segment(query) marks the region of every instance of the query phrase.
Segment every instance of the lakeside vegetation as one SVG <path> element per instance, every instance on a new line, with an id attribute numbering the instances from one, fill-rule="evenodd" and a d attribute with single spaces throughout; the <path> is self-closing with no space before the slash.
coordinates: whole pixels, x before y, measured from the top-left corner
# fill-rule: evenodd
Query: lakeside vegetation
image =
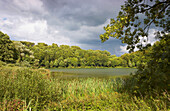
<path id="1" fill-rule="evenodd" d="M 129 95 L 127 89 L 130 90 L 130 87 L 124 87 L 125 82 L 128 78 L 127 77 L 107 78 L 83 78 L 79 79 L 75 78 L 71 79 L 59 79 L 55 77 L 50 75 L 50 71 L 45 69 L 35 69 L 16 67 L 1 67 L 0 78 L 0 110 L 11 110 L 9 111 L 16 110 L 104 110 L 108 111 L 123 110 L 123 111 L 130 110 L 128 111 L 135 110 L 163 110 L 165 111 L 169 109 L 169 105 L 168 100 L 169 96 L 167 92 L 160 96 L 157 92 L 154 93 L 158 95 L 156 97 L 148 96 L 150 97 L 142 96 L 133 96 Z"/>
<path id="2" fill-rule="evenodd" d="M 55 44 L 49 45 L 42 43 L 35 44 L 27 41 L 11 41 L 8 35 L 0 31 L 0 110 L 4 111 L 23 110 L 25 111 L 30 110 L 59 110 L 104 110 L 113 111 L 118 110 L 125 111 L 140 110 L 155 111 L 159 110 L 168 111 L 170 110 L 170 98 L 169 94 L 170 88 L 170 37 L 169 30 L 170 23 L 167 17 L 170 12 L 168 8 L 170 5 L 169 0 L 152 2 L 152 0 L 147 0 L 154 4 L 152 5 L 147 3 L 142 0 L 128 0 L 122 7 L 116 20 L 111 19 L 110 23 L 104 28 L 106 32 L 100 36 L 100 37 L 103 42 L 109 39 L 109 37 L 115 37 L 128 45 L 127 49 L 132 53 L 126 53 L 119 57 L 112 55 L 107 51 L 93 50 L 84 50 L 77 46 L 59 45 Z M 46 68 L 95 68 L 93 67 L 102 68 L 128 67 L 129 68 L 136 67 L 137 71 L 129 76 L 98 77 L 78 78 L 78 77 L 69 79 L 58 78 L 55 74 Z M 143 42 L 147 42 L 145 38 L 149 37 L 148 31 L 152 23 L 161 28 L 161 31 L 156 32 L 156 38 L 159 40 L 152 45 L 148 44 L 143 46 L 140 40 L 143 36 Z M 142 21 L 139 22 L 138 14 L 143 14 L 146 18 Z M 133 52 L 135 47 L 139 47 L 140 51 Z M 144 29 L 141 25 L 142 22 L 145 26 Z M 62 71 L 61 74 L 65 74 Z"/>
<path id="3" fill-rule="evenodd" d="M 113 110 L 130 110 L 160 110 L 169 111 L 169 88 L 168 84 L 169 76 L 169 72 L 167 71 L 168 63 L 164 65 L 164 69 L 160 63 L 154 65 L 157 69 L 153 71 L 164 70 L 164 75 L 161 71 L 161 76 L 157 75 L 156 77 L 147 71 L 153 70 L 154 66 L 150 68 L 150 62 L 147 62 L 145 66 L 145 64 L 140 64 L 137 71 L 135 75 L 130 76 L 114 77 L 104 78 L 106 77 L 98 78 L 93 77 L 87 78 L 81 78 L 63 79 L 53 75 L 50 71 L 46 69 L 36 68 L 33 64 L 26 67 L 21 65 L 17 66 L 9 62 L 1 61 L 0 74 L 0 110 L 63 110 L 104 110 L 108 111 Z M 150 57 L 148 55 L 148 61 L 153 62 L 158 60 L 151 57 L 156 56 L 155 53 L 164 52 L 161 50 L 166 50 L 170 47 L 160 48 L 165 44 L 170 43 L 169 38 L 162 40 L 150 48 Z M 160 50 L 155 52 L 155 48 Z M 151 80 L 146 78 L 151 77 Z M 165 58 L 165 63 L 167 60 Z"/>
<path id="4" fill-rule="evenodd" d="M 169 76 L 170 68 L 169 57 L 170 35 L 163 36 L 165 37 L 157 42 L 151 47 L 142 51 L 138 51 L 130 54 L 125 54 L 120 57 L 116 57 L 109 54 L 107 56 L 104 52 L 108 51 L 98 51 L 102 53 L 97 53 L 93 50 L 87 51 L 83 50 L 87 53 L 83 53 L 88 60 L 96 60 L 97 54 L 104 55 L 104 59 L 100 59 L 102 60 L 107 59 L 108 61 L 103 62 L 101 66 L 89 65 L 87 60 L 85 68 L 97 67 L 101 67 L 105 68 L 110 67 L 123 67 L 124 62 L 126 67 L 130 67 L 134 66 L 138 68 L 138 70 L 135 74 L 128 77 L 99 78 L 86 78 L 61 79 L 51 75 L 50 70 L 41 69 L 37 69 L 41 67 L 52 68 L 56 68 L 53 63 L 52 67 L 48 64 L 42 64 L 44 60 L 53 60 L 49 57 L 57 57 L 55 56 L 49 56 L 52 54 L 57 53 L 58 49 L 65 52 L 67 48 L 61 50 L 60 47 L 56 47 L 57 50 L 54 51 L 55 48 L 50 45 L 43 48 L 45 49 L 41 49 L 43 46 L 35 45 L 35 47 L 39 46 L 38 51 L 34 51 L 34 46 L 29 47 L 17 41 L 11 41 L 7 35 L 1 32 L 0 41 L 1 52 L 0 59 L 1 59 L 0 64 L 0 110 L 69 110 L 114 110 L 159 110 L 163 110 L 168 111 L 170 106 L 169 101 Z M 108 66 L 103 64 L 110 60 L 114 60 L 110 63 L 114 63 L 118 65 Z M 68 68 L 80 67 L 78 64 L 74 65 L 70 61 L 71 67 L 68 64 Z M 19 48 L 15 47 L 15 43 L 20 44 Z M 43 55 L 39 55 L 39 51 L 45 54 Z M 59 69 L 67 66 L 60 67 L 60 63 L 58 67 Z M 50 48 L 52 48 L 51 52 L 54 52 L 50 54 Z M 82 49 L 79 49 L 80 53 Z M 92 57 L 94 59 L 88 59 Z M 93 62 L 96 64 L 98 62 Z M 40 59 L 39 61 L 38 56 Z M 130 64 L 133 63 L 134 65 Z"/>
<path id="5" fill-rule="evenodd" d="M 82 78 L 95 77 L 100 78 L 121 77 L 129 76 L 131 74 L 136 74 L 134 73 L 138 70 L 134 68 L 74 68 L 70 69 L 68 68 L 64 68 L 62 69 L 48 69 L 51 71 L 51 75 L 54 76 L 58 77 L 59 78 L 64 78 L 62 79 L 67 78 Z"/>

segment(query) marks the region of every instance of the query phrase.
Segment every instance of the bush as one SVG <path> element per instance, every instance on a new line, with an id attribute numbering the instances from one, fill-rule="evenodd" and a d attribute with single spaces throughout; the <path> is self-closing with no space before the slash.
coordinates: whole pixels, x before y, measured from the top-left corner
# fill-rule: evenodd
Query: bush
<path id="1" fill-rule="evenodd" d="M 134 96 L 130 96 L 126 93 L 121 93 L 119 92 L 126 79 L 118 78 L 91 78 L 57 79 L 57 74 L 53 74 L 56 76 L 50 76 L 49 70 L 43 69 L 33 69 L 17 67 L 13 68 L 14 67 L 4 67 L 0 69 L 0 110 L 4 111 L 23 110 L 25 111 L 30 110 L 50 111 L 51 110 L 59 111 L 61 110 L 66 111 L 75 110 L 96 110 L 94 111 L 100 110 L 107 111 L 113 110 L 115 111 L 122 110 L 120 111 L 127 110 L 131 111 L 136 110 L 151 110 L 155 111 L 157 110 L 161 110 L 165 111 L 169 109 L 167 106 L 169 96 L 167 93 L 163 96 L 157 96 L 153 100 L 152 96 L 145 98 L 141 98 Z"/>
<path id="2" fill-rule="evenodd" d="M 29 62 L 24 60 L 24 62 L 23 60 L 20 64 L 20 66 L 25 67 L 31 67 L 30 63 Z"/>
<path id="3" fill-rule="evenodd" d="M 55 81 L 51 81 L 46 75 L 43 75 L 38 71 L 26 68 L 11 69 L 9 68 L 1 68 L 0 77 L 0 101 L 4 101 L 2 100 L 7 99 L 10 101 L 12 101 L 17 98 L 18 98 L 25 101 L 28 104 L 31 100 L 31 105 L 30 105 L 33 109 L 34 107 L 39 108 L 44 108 L 46 104 L 50 101 L 56 101 L 58 98 L 57 93 L 58 95 L 56 88 L 57 88 L 55 84 L 51 83 Z"/>
<path id="4" fill-rule="evenodd" d="M 137 94 L 138 95 L 148 95 L 148 94 L 152 95 L 156 93 L 160 94 L 166 91 L 170 92 L 170 86 L 169 88 L 170 80 L 170 61 L 170 35 L 165 35 L 161 40 L 156 42 L 151 48 L 151 50 L 149 56 L 150 58 L 149 63 L 148 61 L 146 65 L 139 65 L 137 73 L 131 77 L 131 78 L 126 81 L 125 88 L 128 92 Z M 130 88 L 132 90 L 126 89 L 130 87 Z"/>
<path id="5" fill-rule="evenodd" d="M 6 64 L 5 62 L 1 61 L 0 62 L 0 67 L 7 65 Z"/>
<path id="6" fill-rule="evenodd" d="M 7 64 L 7 66 L 12 67 L 16 66 L 14 65 L 16 64 Z"/>
<path id="7" fill-rule="evenodd" d="M 16 62 L 18 63 L 15 63 L 16 66 L 20 66 L 20 63 Z"/>

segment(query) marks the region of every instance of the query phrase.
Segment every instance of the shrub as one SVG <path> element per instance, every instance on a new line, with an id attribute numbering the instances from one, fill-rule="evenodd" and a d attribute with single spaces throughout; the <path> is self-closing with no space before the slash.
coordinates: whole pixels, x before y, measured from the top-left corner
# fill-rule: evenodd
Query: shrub
<path id="1" fill-rule="evenodd" d="M 7 64 L 7 66 L 12 67 L 16 66 L 14 65 L 16 64 Z"/>
<path id="2" fill-rule="evenodd" d="M 1 61 L 0 62 L 0 67 L 7 65 L 6 64 L 5 62 Z"/>
<path id="3" fill-rule="evenodd" d="M 114 111 L 121 110 L 127 110 L 131 111 L 136 110 L 154 110 L 152 111 L 161 110 L 165 111 L 169 110 L 168 103 L 169 96 L 168 93 L 164 93 L 164 95 L 158 95 L 154 98 L 151 96 L 140 97 L 132 96 L 128 95 L 124 89 L 120 90 L 125 83 L 126 85 L 126 80 L 131 80 L 126 77 L 116 78 L 82 78 L 76 79 L 78 78 L 68 79 L 57 79 L 57 74 L 53 74 L 56 76 L 50 76 L 49 70 L 43 69 L 35 69 L 16 67 L 15 68 L 11 67 L 1 67 L 0 70 L 0 110 L 4 111 L 13 110 L 35 110 L 46 111 L 55 110 L 59 111 L 62 110 L 66 111 L 75 110 L 101 110 L 105 111 L 116 110 Z M 131 84 L 136 83 L 132 78 Z M 130 87 L 126 87 L 130 89 Z M 122 91 L 122 93 L 119 92 Z"/>
<path id="4" fill-rule="evenodd" d="M 0 101 L 3 101 L 4 99 L 13 100 L 17 98 L 21 98 L 20 99 L 25 101 L 27 104 L 31 101 L 32 101 L 30 106 L 34 108 L 34 107 L 39 108 L 44 108 L 46 104 L 50 101 L 56 101 L 58 96 L 56 95 L 58 94 L 56 88 L 57 88 L 55 84 L 51 82 L 54 82 L 54 80 L 51 80 L 46 77 L 46 75 L 42 75 L 39 70 L 34 70 L 26 68 L 11 69 L 9 68 L 1 68 L 0 77 Z"/>
<path id="5" fill-rule="evenodd" d="M 29 62 L 24 60 L 24 62 L 23 60 L 20 64 L 20 66 L 25 67 L 30 67 L 31 66 Z"/>
<path id="6" fill-rule="evenodd" d="M 165 36 L 161 39 L 162 40 L 156 42 L 151 48 L 151 50 L 149 56 L 150 58 L 149 63 L 148 61 L 146 65 L 139 65 L 138 70 L 135 75 L 133 75 L 130 79 L 126 80 L 125 88 L 128 92 L 137 94 L 138 95 L 148 95 L 148 94 L 152 95 L 156 93 L 160 94 L 166 91 L 170 92 L 170 86 L 169 88 L 170 80 L 170 61 L 170 34 Z M 130 87 L 131 90 L 127 89 Z"/>

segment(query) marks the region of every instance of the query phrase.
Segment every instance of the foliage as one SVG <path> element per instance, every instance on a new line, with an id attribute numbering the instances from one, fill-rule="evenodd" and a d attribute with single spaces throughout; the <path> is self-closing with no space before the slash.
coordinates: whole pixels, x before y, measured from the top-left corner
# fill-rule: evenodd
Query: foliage
<path id="1" fill-rule="evenodd" d="M 139 69 L 137 73 L 134 77 L 138 78 L 138 81 L 137 86 L 139 91 L 144 94 L 145 93 L 147 92 L 156 90 L 156 91 L 161 93 L 162 92 L 166 91 L 170 91 L 169 84 L 170 86 L 169 78 L 170 80 L 170 74 L 169 76 L 170 68 L 170 34 L 169 35 L 165 35 L 163 39 L 162 39 L 158 42 L 157 42 L 153 45 L 152 50 L 150 54 L 150 60 L 146 65 L 143 69 L 143 67 L 139 67 Z"/>
<path id="2" fill-rule="evenodd" d="M 1 72 L 0 73 L 0 110 L 109 110 L 107 111 L 114 110 L 161 110 L 168 111 L 169 109 L 167 100 L 169 97 L 168 92 L 161 96 L 156 96 L 155 98 L 144 96 L 146 97 L 141 97 L 131 96 L 126 93 L 120 93 L 123 85 L 126 78 L 112 78 L 108 79 L 102 78 L 94 78 L 68 79 L 58 79 L 54 76 L 52 76 L 48 70 L 42 69 L 35 70 L 27 68 L 12 68 L 4 67 L 0 68 Z"/>
<path id="3" fill-rule="evenodd" d="M 87 66 L 94 67 L 114 67 L 121 66 L 128 67 L 129 66 L 129 62 L 132 64 L 131 67 L 137 67 L 137 61 L 139 66 L 139 63 L 140 59 L 145 63 L 147 58 L 140 58 L 145 55 L 139 51 L 132 54 L 126 54 L 120 57 L 116 57 L 115 55 L 111 55 L 108 51 L 92 50 L 84 50 L 77 46 L 71 46 L 71 47 L 67 45 L 61 45 L 59 48 L 58 45 L 47 45 L 37 44 L 39 45 L 35 45 L 29 49 L 34 52 L 34 55 L 35 59 L 39 60 L 39 67 L 53 68 L 64 67 L 83 67 Z M 134 56 L 136 57 L 133 57 Z"/>
<path id="4" fill-rule="evenodd" d="M 138 95 L 148 95 L 153 96 L 159 94 L 164 94 L 162 93 L 166 91 L 168 92 L 170 91 L 169 87 L 170 81 L 169 83 L 170 75 L 169 77 L 170 67 L 170 58 L 169 54 L 170 48 L 170 35 L 165 35 L 164 38 L 159 41 L 156 42 L 150 50 L 152 50 L 147 54 L 149 55 L 148 60 L 146 64 L 140 64 L 138 67 L 138 71 L 128 79 L 126 81 L 124 85 L 124 91 L 125 89 L 128 93 Z M 157 92 L 156 94 L 154 93 Z"/>
<path id="5" fill-rule="evenodd" d="M 1 50 L 1 61 L 3 61 L 7 63 L 15 63 L 16 66 L 40 67 L 50 68 L 67 67 L 71 68 L 78 67 L 116 67 L 120 66 L 127 67 L 136 67 L 141 63 L 146 63 L 147 58 L 143 58 L 144 54 L 139 51 L 136 52 L 131 54 L 125 54 L 120 57 L 116 57 L 116 55 L 111 55 L 110 52 L 106 51 L 96 50 L 84 50 L 77 46 L 73 46 L 63 45 L 58 46 L 57 44 L 48 45 L 44 43 L 38 43 L 36 46 L 34 43 L 25 41 L 11 41 L 7 35 L 6 34 L 7 39 L 10 43 L 10 44 L 3 42 L 4 43 L 0 45 L 6 48 Z M 13 61 L 5 61 L 5 59 L 9 59 Z M 9 58 L 10 56 L 14 58 Z M 1 40 L 4 40 L 2 37 Z M 9 48 L 11 47 L 12 49 Z"/>
<path id="6" fill-rule="evenodd" d="M 160 34 L 164 35 L 170 31 L 170 22 L 168 17 L 169 17 L 170 12 L 169 8 L 170 4 L 169 0 L 144 0 L 127 0 L 124 5 L 121 6 L 121 10 L 118 15 L 116 20 L 112 18 L 110 21 L 110 25 L 109 23 L 105 28 L 104 26 L 105 33 L 100 35 L 100 37 L 103 42 L 109 39 L 109 37 L 114 37 L 121 40 L 123 44 L 124 43 L 127 43 L 128 45 L 127 49 L 130 49 L 130 52 L 132 52 L 137 44 L 139 45 L 137 47 L 141 49 L 142 47 L 141 41 L 140 37 L 147 37 L 149 36 L 148 33 L 150 27 L 153 23 L 156 27 L 158 27 L 162 29 L 158 32 L 157 33 L 158 36 L 162 35 Z M 143 38 L 143 42 L 145 42 L 148 40 L 144 39 Z M 143 18 L 144 18 L 144 20 L 140 19 Z"/>
<path id="7" fill-rule="evenodd" d="M 169 8 L 170 4 L 169 0 L 154 0 L 156 1 L 150 0 L 127 0 L 129 1 L 125 1 L 125 5 L 122 5 L 121 10 L 118 15 L 116 20 L 112 19 L 110 20 L 110 24 L 105 27 L 104 26 L 105 33 L 101 35 L 100 36 L 100 37 L 103 42 L 109 39 L 109 37 L 114 37 L 121 40 L 123 42 L 121 43 L 126 43 L 128 44 L 127 48 L 130 52 L 134 52 L 133 51 L 137 44 L 138 49 L 142 49 L 142 51 L 138 51 L 130 54 L 125 54 L 120 57 L 125 61 L 125 64 L 129 66 L 127 67 L 132 67 L 136 66 L 138 67 L 138 71 L 137 72 L 131 79 L 127 80 L 128 81 L 125 85 L 125 90 L 127 86 L 131 86 L 131 90 L 127 89 L 131 94 L 135 93 L 139 95 L 145 95 L 149 94 L 153 95 L 155 91 L 159 93 L 160 94 L 166 90 L 169 92 L 170 91 L 169 87 L 169 83 L 170 84 L 168 80 L 170 79 L 169 75 L 170 69 L 169 64 L 170 52 L 170 36 L 169 34 L 170 30 L 169 26 L 170 26 L 169 16 L 170 12 Z M 149 36 L 148 32 L 151 26 L 155 27 L 159 27 L 159 31 L 157 32 L 156 33 L 156 38 L 160 40 L 160 41 L 155 43 L 153 47 L 147 47 L 151 45 L 142 46 L 142 42 L 148 41 L 144 38 L 147 38 L 147 40 Z M 142 17 L 144 18 L 142 21 Z"/>
<path id="8" fill-rule="evenodd" d="M 58 95 L 56 88 L 58 87 L 52 87 L 53 82 L 52 84 L 50 80 L 49 78 L 48 80 L 48 74 L 49 72 L 45 70 L 42 71 L 42 69 L 38 71 L 26 68 L 18 68 L 14 67 L 16 68 L 1 68 L 0 77 L 0 82 L 1 80 L 0 87 L 0 101 L 2 102 L 6 100 L 9 102 L 19 98 L 27 103 L 26 106 L 31 100 L 31 107 L 42 108 L 40 107 L 45 107 L 45 104 L 47 104 L 49 100 L 54 101 L 52 100 L 57 100 L 57 93 Z"/>
<path id="9" fill-rule="evenodd" d="M 17 56 L 17 63 L 19 63 L 25 61 L 30 62 L 28 63 L 33 64 L 34 59 L 33 52 L 24 45 L 19 41 L 13 41 L 14 47 L 15 45 L 16 53 L 15 55 Z"/>
<path id="10" fill-rule="evenodd" d="M 28 47 L 33 47 L 35 44 L 36 43 L 25 41 L 20 41 L 22 44 Z"/>
<path id="11" fill-rule="evenodd" d="M 92 50 L 84 50 L 77 46 L 71 46 L 71 47 L 67 45 L 61 45 L 59 48 L 57 44 L 47 45 L 48 44 L 39 43 L 38 45 L 34 45 L 34 46 L 30 48 L 34 53 L 34 55 L 35 59 L 39 60 L 39 67 L 43 67 L 45 66 L 46 68 L 68 67 L 79 67 L 92 66 L 96 67 L 95 66 L 107 67 L 111 65 L 107 64 L 110 63 L 109 60 L 110 56 L 111 56 L 109 52 L 108 51 Z"/>
<path id="12" fill-rule="evenodd" d="M 0 59 L 1 61 L 9 63 L 10 62 L 15 62 L 15 55 L 14 57 L 15 53 L 15 49 L 13 44 L 8 35 L 3 33 L 0 31 Z"/>
<path id="13" fill-rule="evenodd" d="M 0 60 L 7 63 L 17 63 L 17 65 L 22 64 L 21 62 L 26 61 L 24 62 L 28 62 L 28 64 L 32 64 L 34 63 L 34 59 L 33 52 L 20 42 L 18 41 L 11 41 L 8 35 L 1 32 L 0 33 L 0 50 L 1 48 L 0 53 Z M 26 44 L 29 46 L 31 45 Z M 25 42 L 24 42 L 25 44 L 27 43 Z"/>
<path id="14" fill-rule="evenodd" d="M 5 62 L 1 61 L 0 62 L 0 67 L 7 65 L 6 64 Z"/>

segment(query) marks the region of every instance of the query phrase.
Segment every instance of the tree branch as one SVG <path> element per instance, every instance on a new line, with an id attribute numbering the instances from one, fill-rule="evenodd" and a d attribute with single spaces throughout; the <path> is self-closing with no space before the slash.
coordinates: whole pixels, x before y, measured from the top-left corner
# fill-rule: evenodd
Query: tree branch
<path id="1" fill-rule="evenodd" d="M 157 16 L 154 17 L 152 21 L 145 26 L 144 30 L 151 25 L 154 21 L 159 15 L 159 14 L 165 10 L 169 5 L 170 4 L 167 5 L 159 12 Z M 148 31 L 147 30 L 147 32 L 148 32 Z"/>
<path id="2" fill-rule="evenodd" d="M 140 13 L 142 13 L 155 7 L 162 4 L 167 3 L 169 4 L 169 2 L 167 1 L 163 2 L 160 2 L 152 6 L 151 6 L 148 8 L 144 10 L 139 12 Z"/>

